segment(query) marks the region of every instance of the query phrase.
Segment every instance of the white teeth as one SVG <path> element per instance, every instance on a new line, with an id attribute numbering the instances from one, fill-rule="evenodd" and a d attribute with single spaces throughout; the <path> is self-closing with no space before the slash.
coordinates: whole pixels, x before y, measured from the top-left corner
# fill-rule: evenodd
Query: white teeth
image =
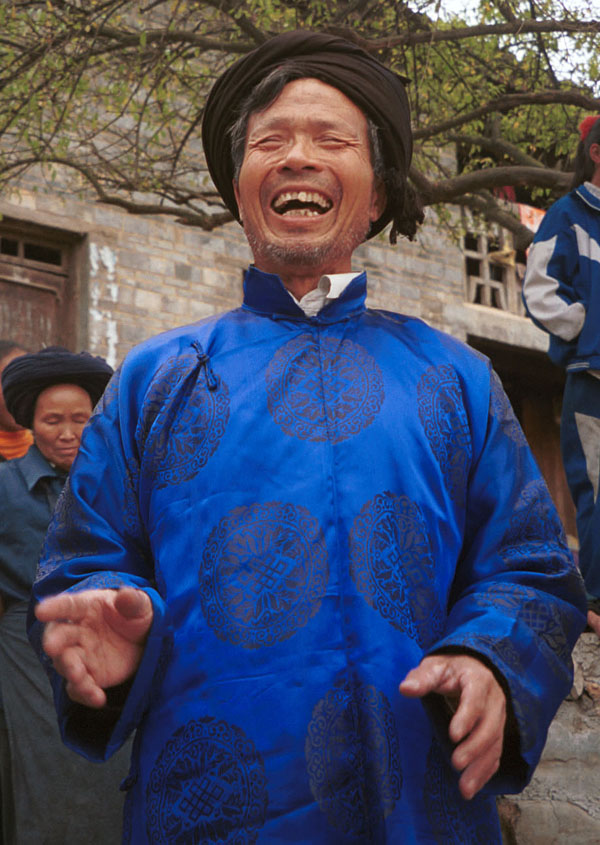
<path id="1" fill-rule="evenodd" d="M 331 201 L 320 193 L 305 191 L 290 191 L 282 193 L 277 198 L 273 206 L 277 209 L 281 207 L 286 203 L 295 200 L 304 203 L 311 203 L 317 205 L 327 211 L 331 206 Z"/>
<path id="2" fill-rule="evenodd" d="M 283 213 L 281 216 L 287 216 L 291 215 L 296 216 L 313 217 L 320 216 L 319 212 L 313 209 L 304 208 L 302 209 L 292 209 Z"/>

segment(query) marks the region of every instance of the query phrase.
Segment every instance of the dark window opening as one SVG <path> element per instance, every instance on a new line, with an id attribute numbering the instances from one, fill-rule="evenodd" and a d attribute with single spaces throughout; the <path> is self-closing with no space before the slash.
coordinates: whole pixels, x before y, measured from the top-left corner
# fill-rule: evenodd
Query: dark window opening
<path id="1" fill-rule="evenodd" d="M 18 241 L 13 239 L 7 238 L 0 238 L 0 253 L 6 255 L 16 257 L 18 256 Z"/>
<path id="2" fill-rule="evenodd" d="M 500 282 L 504 282 L 504 271 L 503 267 L 491 261 L 490 266 L 490 275 L 493 280 Z"/>
<path id="3" fill-rule="evenodd" d="M 472 276 L 481 277 L 481 268 L 480 261 L 471 257 L 466 257 L 466 269 L 467 275 Z"/>
<path id="4" fill-rule="evenodd" d="M 24 242 L 24 258 L 30 260 L 58 266 L 62 266 L 62 252 L 58 249 L 40 244 Z"/>

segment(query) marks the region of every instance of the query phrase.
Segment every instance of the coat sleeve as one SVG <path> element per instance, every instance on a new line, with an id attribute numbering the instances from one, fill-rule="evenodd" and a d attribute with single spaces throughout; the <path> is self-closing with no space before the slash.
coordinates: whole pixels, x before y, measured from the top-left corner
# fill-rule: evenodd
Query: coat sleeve
<path id="1" fill-rule="evenodd" d="M 526 785 L 542 753 L 549 725 L 572 685 L 571 651 L 585 625 L 587 604 L 582 579 L 574 563 L 552 500 L 497 376 L 492 371 L 490 385 L 490 403 L 485 436 L 475 452 L 467 488 L 466 521 L 463 549 L 452 586 L 445 634 L 429 652 L 460 651 L 474 654 L 494 670 L 507 695 L 510 717 L 501 768 L 486 788 L 492 792 L 518 792 Z M 439 736 L 447 736 L 447 717 L 437 695 L 429 708 Z"/>
<path id="2" fill-rule="evenodd" d="M 580 334 L 585 320 L 586 312 L 573 283 L 578 271 L 579 255 L 577 236 L 565 206 L 559 204 L 548 211 L 537 233 L 528 255 L 526 272 L 523 284 L 523 297 L 528 313 L 537 326 L 566 342 L 572 341 Z"/>
<path id="3" fill-rule="evenodd" d="M 136 411 L 132 391 L 120 390 L 121 372 L 117 371 L 84 432 L 79 453 L 57 507 L 46 539 L 33 589 L 29 618 L 29 636 L 50 676 L 64 742 L 91 759 L 106 759 L 120 747 L 138 723 L 151 702 L 152 691 L 169 657 L 171 632 L 166 605 L 156 588 L 152 558 L 138 503 L 139 457 L 136 450 L 135 433 Z M 126 688 L 109 691 L 109 705 L 98 712 L 72 702 L 65 692 L 63 679 L 53 670 L 41 646 L 42 627 L 35 619 L 33 611 L 36 603 L 49 596 L 65 591 L 76 591 L 99 588 L 117 588 L 127 586 L 143 589 L 151 599 L 154 613 L 152 625 L 141 663 L 133 680 Z"/>

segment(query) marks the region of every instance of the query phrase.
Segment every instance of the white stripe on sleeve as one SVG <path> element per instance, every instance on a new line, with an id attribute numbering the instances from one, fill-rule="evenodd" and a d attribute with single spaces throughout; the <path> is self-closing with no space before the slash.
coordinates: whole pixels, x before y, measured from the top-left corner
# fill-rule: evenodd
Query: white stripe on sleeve
<path id="1" fill-rule="evenodd" d="M 526 273 L 523 285 L 523 294 L 530 313 L 551 333 L 567 341 L 574 339 L 581 332 L 585 319 L 585 307 L 579 302 L 569 304 L 558 295 L 559 281 L 548 274 L 548 265 L 555 249 L 556 236 L 550 240 L 535 242 L 529 250 Z"/>

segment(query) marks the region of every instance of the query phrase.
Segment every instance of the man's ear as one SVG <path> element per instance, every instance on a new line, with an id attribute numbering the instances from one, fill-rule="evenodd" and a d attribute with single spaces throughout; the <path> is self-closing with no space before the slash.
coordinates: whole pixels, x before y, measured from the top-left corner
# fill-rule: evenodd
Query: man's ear
<path id="1" fill-rule="evenodd" d="M 371 201 L 371 205 L 369 218 L 371 222 L 375 222 L 384 212 L 387 202 L 387 196 L 383 180 L 376 178 L 374 184 Z"/>
<path id="2" fill-rule="evenodd" d="M 600 143 L 594 143 L 590 145 L 589 154 L 590 158 L 596 166 L 600 165 Z"/>

